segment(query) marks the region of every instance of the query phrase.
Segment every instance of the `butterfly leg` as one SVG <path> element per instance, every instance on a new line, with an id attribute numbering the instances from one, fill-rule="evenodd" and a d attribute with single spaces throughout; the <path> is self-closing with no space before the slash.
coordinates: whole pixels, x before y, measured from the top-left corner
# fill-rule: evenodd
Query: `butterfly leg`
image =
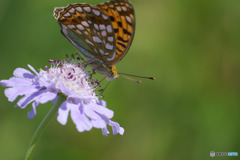
<path id="1" fill-rule="evenodd" d="M 111 71 L 110 73 L 105 76 L 104 78 L 99 81 L 100 84 L 103 80 L 107 79 L 108 81 L 107 77 L 110 77 L 112 73 Z M 109 81 L 111 81 L 110 79 Z"/>
<path id="2" fill-rule="evenodd" d="M 102 92 L 101 93 L 102 95 L 103 93 L 106 89 L 110 83 L 112 81 L 108 81 L 107 85 L 102 89 L 98 91 Z"/>
<path id="3" fill-rule="evenodd" d="M 93 58 L 89 59 L 83 62 L 87 64 L 86 65 L 90 64 L 95 61 L 99 59 L 97 58 Z"/>

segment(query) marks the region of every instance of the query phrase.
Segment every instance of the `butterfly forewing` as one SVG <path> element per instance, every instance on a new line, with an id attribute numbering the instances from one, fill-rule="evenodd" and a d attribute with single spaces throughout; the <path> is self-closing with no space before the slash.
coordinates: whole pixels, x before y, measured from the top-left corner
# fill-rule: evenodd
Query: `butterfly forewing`
<path id="1" fill-rule="evenodd" d="M 88 4 L 71 4 L 64 8 L 56 8 L 54 16 L 58 21 L 61 26 L 63 35 L 78 49 L 88 58 L 96 58 L 102 61 L 105 65 L 109 67 L 115 64 L 123 58 L 126 54 L 132 42 L 134 34 L 135 26 L 135 22 L 134 11 L 132 5 L 126 0 L 110 0 L 112 1 L 101 4 L 93 6 Z"/>
<path id="2" fill-rule="evenodd" d="M 62 32 L 65 37 L 78 49 L 88 58 L 97 58 L 105 62 L 107 59 L 112 58 L 116 49 L 115 42 L 115 38 L 114 33 L 111 22 L 108 16 L 96 7 L 86 4 L 71 4 L 65 8 L 59 8 L 55 9 L 55 15 L 54 15 L 60 24 L 62 28 Z"/>
<path id="3" fill-rule="evenodd" d="M 131 45 L 134 36 L 135 26 L 135 22 L 134 11 L 132 5 L 126 0 L 112 0 L 112 1 L 104 3 L 96 6 L 101 9 L 105 14 L 109 16 L 110 19 L 115 33 L 115 37 L 116 43 L 115 41 L 116 49 L 116 54 L 113 59 L 109 59 L 111 65 L 115 64 L 123 58 L 126 54 Z"/>

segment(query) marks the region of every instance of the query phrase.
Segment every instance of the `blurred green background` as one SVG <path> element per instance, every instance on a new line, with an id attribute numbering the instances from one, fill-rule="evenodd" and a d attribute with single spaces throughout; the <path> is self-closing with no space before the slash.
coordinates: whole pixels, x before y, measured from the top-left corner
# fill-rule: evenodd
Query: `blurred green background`
<path id="1" fill-rule="evenodd" d="M 223 152 L 240 152 L 240 128 L 239 124 L 240 102 L 240 0 L 234 0 L 132 0 L 136 16 L 136 31 L 133 43 L 127 55 L 117 66 L 119 72 L 156 77 L 156 81 L 144 80 L 142 84 L 138 84 L 121 77 L 110 84 L 104 94 L 109 108 L 115 111 L 114 121 L 119 122 L 125 129 L 124 136 L 110 134 L 107 138 L 101 134 L 101 130 L 93 129 L 89 132 L 79 133 L 70 118 L 66 126 L 60 125 L 55 118 L 48 126 L 39 142 L 32 160 L 50 160 L 54 159 L 61 160 L 95 160 L 144 160 L 149 159 L 176 160 L 235 159 L 240 157 L 209 157 L 210 151 Z M 64 59 L 65 55 L 78 52 L 60 33 L 60 27 L 52 15 L 54 7 L 61 7 L 71 3 L 85 3 L 95 4 L 105 2 L 101 0 L 78 1 L 74 0 L 65 1 L 61 0 L 0 0 L 0 52 L 1 56 L 0 63 L 1 72 L 0 79 L 7 79 L 11 77 L 14 69 L 18 67 L 27 68 L 27 63 L 36 68 L 44 68 L 49 59 Z M 0 160 L 19 160 L 24 159 L 28 145 L 35 130 L 52 105 L 51 103 L 39 106 L 37 116 L 31 120 L 27 119 L 27 112 L 31 109 L 31 105 L 24 110 L 13 107 L 16 103 L 10 103 L 4 95 L 4 88 L 0 87 L 1 106 L 0 117 Z"/>

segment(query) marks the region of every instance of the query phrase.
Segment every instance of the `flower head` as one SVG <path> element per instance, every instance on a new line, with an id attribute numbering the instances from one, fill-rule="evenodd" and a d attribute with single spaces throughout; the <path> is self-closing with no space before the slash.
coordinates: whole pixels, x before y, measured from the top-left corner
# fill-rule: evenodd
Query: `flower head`
<path id="1" fill-rule="evenodd" d="M 51 69 L 46 67 L 46 71 L 41 69 L 38 73 L 31 65 L 27 65 L 33 73 L 28 70 L 22 68 L 18 68 L 13 72 L 14 77 L 12 77 L 8 80 L 1 80 L 0 82 L 2 86 L 10 88 L 5 89 L 5 94 L 9 101 L 12 102 L 19 96 L 23 96 L 15 105 L 23 109 L 29 104 L 32 103 L 32 110 L 28 114 L 28 118 L 32 118 L 36 115 L 37 111 L 36 109 L 38 105 L 46 103 L 50 101 L 55 102 L 58 94 L 62 94 L 67 98 L 61 105 L 58 110 L 58 116 L 57 118 L 58 122 L 64 125 L 67 123 L 69 113 L 79 132 L 88 131 L 94 128 L 92 127 L 102 129 L 103 134 L 107 135 L 109 132 L 107 128 L 107 124 L 111 126 L 114 134 L 118 133 L 122 135 L 124 133 L 124 129 L 116 122 L 110 120 L 113 116 L 114 112 L 106 107 L 106 102 L 99 99 L 94 91 L 100 85 L 97 81 L 89 78 L 89 75 L 84 66 L 80 63 L 75 62 L 73 58 L 72 60 L 55 61 L 51 61 L 52 63 Z"/>

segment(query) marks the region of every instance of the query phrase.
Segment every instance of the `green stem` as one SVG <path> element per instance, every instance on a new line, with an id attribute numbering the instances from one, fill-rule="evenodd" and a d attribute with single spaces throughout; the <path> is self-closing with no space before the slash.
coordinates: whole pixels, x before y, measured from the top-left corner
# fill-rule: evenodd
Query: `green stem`
<path id="1" fill-rule="evenodd" d="M 59 95 L 56 102 L 53 107 L 52 107 L 48 113 L 44 118 L 40 124 L 35 132 L 29 145 L 25 159 L 26 160 L 30 160 L 32 159 L 32 155 L 38 141 L 44 130 L 49 122 L 54 116 L 57 113 L 58 109 L 60 106 L 66 99 L 63 95 Z"/>

